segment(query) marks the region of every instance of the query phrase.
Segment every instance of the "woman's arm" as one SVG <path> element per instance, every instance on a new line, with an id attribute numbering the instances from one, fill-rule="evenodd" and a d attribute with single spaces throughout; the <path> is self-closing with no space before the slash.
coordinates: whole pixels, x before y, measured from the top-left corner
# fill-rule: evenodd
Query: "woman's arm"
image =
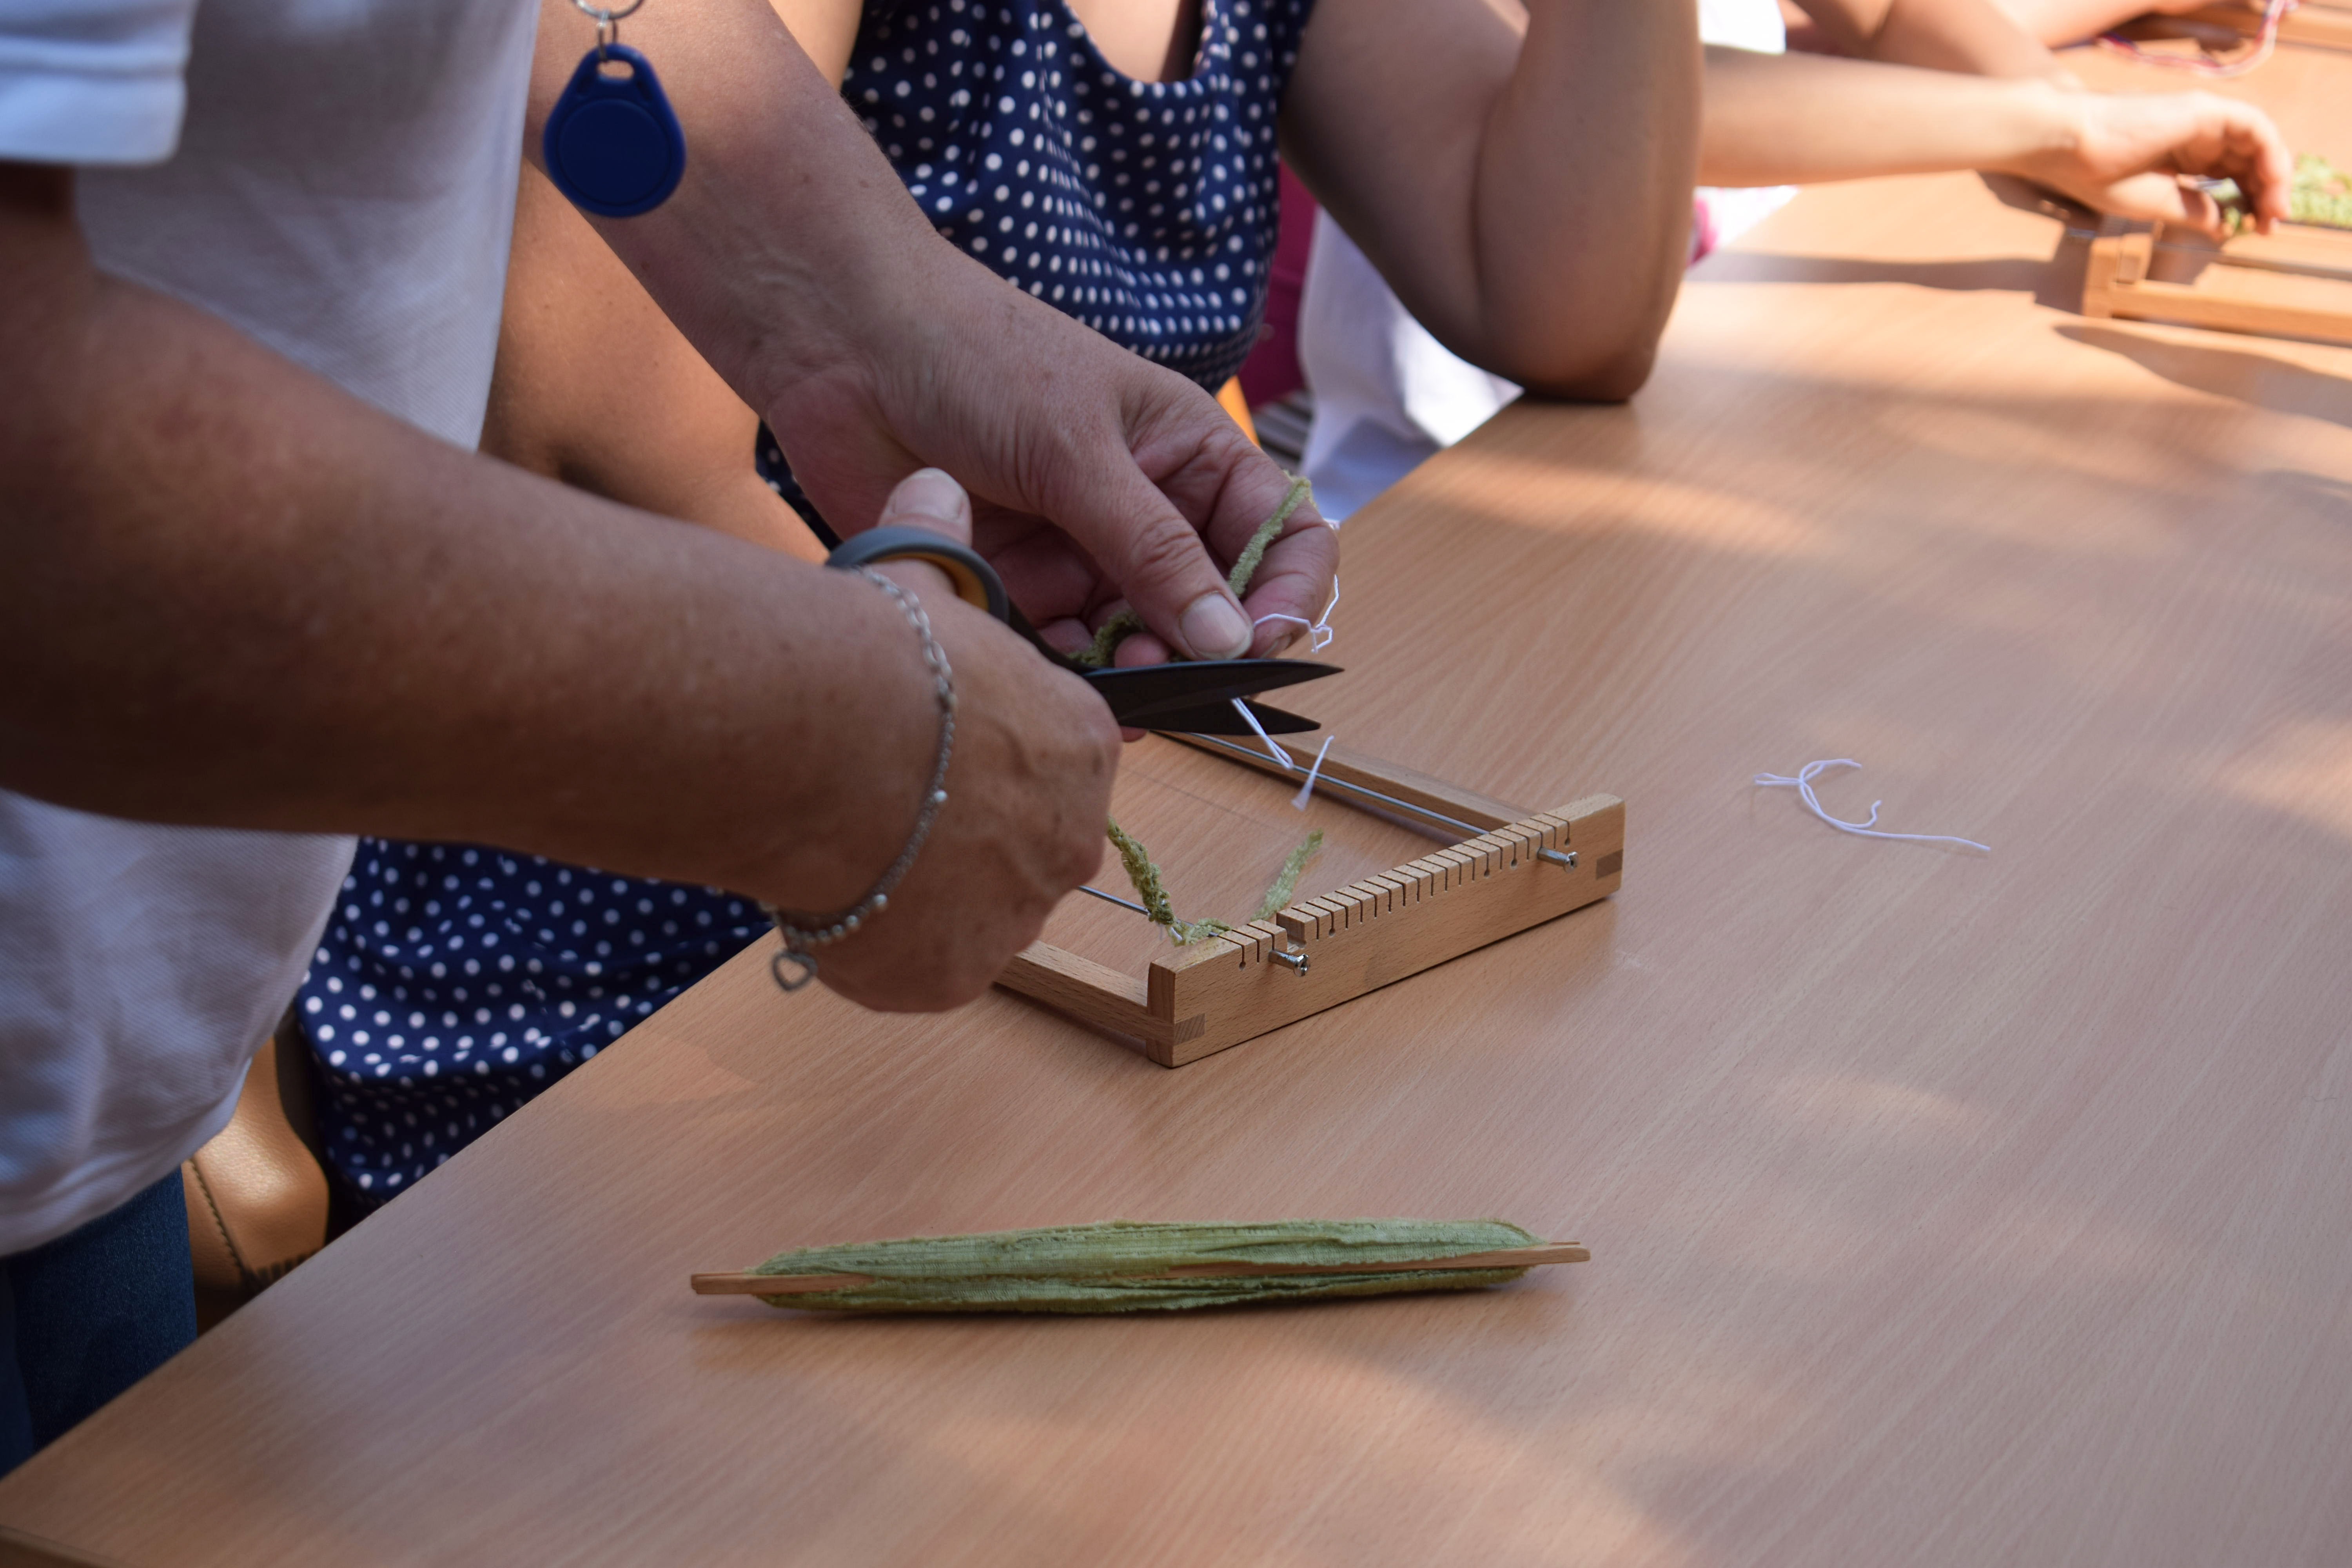
<path id="1" fill-rule="evenodd" d="M 534 473 L 630 506 L 695 523 L 810 559 L 821 559 L 824 550 L 791 507 L 768 487 L 751 460 L 758 418 L 678 333 L 625 267 L 541 174 L 527 165 L 521 170 L 496 365 L 480 444 L 482 452 Z"/>
<path id="2" fill-rule="evenodd" d="M 816 559 L 823 550 L 798 516 L 762 480 L 751 459 L 758 417 L 683 337 L 588 222 L 535 169 L 521 171 L 497 364 L 481 444 L 482 451 L 532 472 L 626 504 Z M 859 21 L 859 0 L 773 0 L 773 8 L 830 86 L 838 88 Z M 543 5 L 538 46 L 556 70 L 572 65 L 583 47 L 576 10 L 565 0 Z M 615 363 L 632 367 L 625 378 L 604 374 Z"/>
<path id="3" fill-rule="evenodd" d="M 853 901 L 904 844 L 937 743 L 939 710 L 912 629 L 868 583 L 578 493 L 425 437 L 188 305 L 98 272 L 75 219 L 69 171 L 0 165 L 0 787 L 95 812 L 169 823 L 485 841 L 624 871 L 722 885 L 793 908 L 831 910 Z M 826 981 L 872 1005 L 946 1005 L 976 994 L 1098 858 L 1117 732 L 1099 700 L 996 623 L 956 602 L 943 582 L 919 590 L 953 663 L 961 700 L 950 802 L 887 916 L 827 954 Z"/>
<path id="4" fill-rule="evenodd" d="M 2039 79 L 2005 80 L 1805 55 L 1777 56 L 1711 47 L 1706 52 L 1706 111 L 1700 179 L 1720 186 L 1808 183 L 1965 168 L 2021 174 L 2103 210 L 2197 225 L 2218 234 L 2220 213 L 2210 198 L 2169 178 L 2144 179 L 2151 171 L 2234 178 L 2263 221 L 2284 218 L 2292 163 L 2274 129 L 2260 110 L 2209 94 L 2101 95 L 2065 90 Z"/>
<path id="5" fill-rule="evenodd" d="M 1424 325 L 1458 355 L 1547 395 L 1623 399 L 1645 379 L 1686 258 L 1698 136 L 1699 53 L 1693 6 L 1627 0 L 1538 0 L 1523 23 L 1505 0 L 1318 0 L 1283 109 L 1284 153 Z"/>
<path id="6" fill-rule="evenodd" d="M 771 6 L 817 69 L 836 91 L 846 72 L 850 53 L 864 15 L 861 0 L 769 0 Z"/>
<path id="7" fill-rule="evenodd" d="M 1281 503 L 1289 482 L 1204 392 L 1005 282 L 938 237 L 862 126 L 763 0 L 699 0 L 692 6 L 651 7 L 628 24 L 628 39 L 656 63 L 691 149 L 683 183 L 666 204 L 640 217 L 591 222 L 701 355 L 772 427 L 812 500 L 830 516 L 870 519 L 895 480 L 926 463 L 952 472 L 974 495 L 976 544 L 997 559 L 1012 592 L 1046 634 L 1088 636 L 1086 626 L 1055 626 L 1128 600 L 1158 636 L 1123 646 L 1122 658 L 1154 658 L 1169 646 L 1191 657 L 1227 657 L 1283 640 L 1282 622 L 1253 633 L 1253 617 L 1315 616 L 1328 600 L 1337 556 L 1335 536 L 1303 508 L 1266 557 L 1244 611 L 1225 587 L 1224 566 Z M 544 115 L 571 68 L 543 47 L 534 78 L 533 120 Z M 584 47 L 590 35 L 575 12 L 566 30 Z"/>

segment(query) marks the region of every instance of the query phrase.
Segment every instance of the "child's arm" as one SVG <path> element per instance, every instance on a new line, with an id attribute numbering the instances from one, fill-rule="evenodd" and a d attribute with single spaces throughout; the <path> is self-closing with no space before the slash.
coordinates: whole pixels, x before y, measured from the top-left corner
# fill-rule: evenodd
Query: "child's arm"
<path id="1" fill-rule="evenodd" d="M 1709 184 L 1747 185 L 1813 183 L 1885 174 L 1969 168 L 2021 174 L 2100 209 L 2137 217 L 2189 223 L 2219 234 L 2221 214 L 2210 196 L 2170 177 L 2175 173 L 2231 178 L 2244 190 L 2260 222 L 2284 218 L 2293 163 L 2275 129 L 2259 110 L 2204 93 L 2106 95 L 2068 91 L 2042 80 L 2003 80 L 1803 55 L 1773 56 L 1711 47 L 1706 52 L 1706 106 L 1699 178 Z"/>

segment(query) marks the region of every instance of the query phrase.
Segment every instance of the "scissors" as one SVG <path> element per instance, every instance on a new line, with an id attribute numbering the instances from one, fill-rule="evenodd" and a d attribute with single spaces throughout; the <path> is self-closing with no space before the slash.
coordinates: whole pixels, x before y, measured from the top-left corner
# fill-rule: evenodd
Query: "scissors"
<path id="1" fill-rule="evenodd" d="M 843 571 L 893 560 L 920 560 L 944 572 L 963 601 L 1003 622 L 1052 661 L 1087 681 L 1109 707 L 1116 721 L 1129 728 L 1234 735 L 1255 732 L 1237 704 L 1259 692 L 1340 673 L 1339 668 L 1318 662 L 1279 658 L 1245 658 L 1097 668 L 1084 667 L 1049 646 L 1010 600 L 997 574 L 984 558 L 963 544 L 910 525 L 872 529 L 835 545 L 824 564 Z M 1246 702 L 1248 712 L 1267 734 L 1318 731 L 1320 721 L 1259 703 Z"/>

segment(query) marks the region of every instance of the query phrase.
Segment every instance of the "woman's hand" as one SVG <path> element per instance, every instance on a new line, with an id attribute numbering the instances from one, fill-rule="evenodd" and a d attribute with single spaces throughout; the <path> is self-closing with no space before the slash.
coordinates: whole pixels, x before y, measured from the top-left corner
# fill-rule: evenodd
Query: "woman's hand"
<path id="1" fill-rule="evenodd" d="M 2294 162 L 2271 120 L 2258 109 L 2204 92 L 2164 94 L 2092 94 L 2035 87 L 2047 96 L 2053 128 L 2050 144 L 2009 164 L 2006 171 L 2025 176 L 2104 212 L 2136 219 L 2188 225 L 2219 239 L 2225 234 L 2222 211 L 2213 198 L 2177 176 L 2232 179 L 2244 195 L 2261 233 L 2286 217 Z"/>
<path id="2" fill-rule="evenodd" d="M 949 798 L 907 878 L 856 934 L 815 951 L 819 976 L 827 986 L 862 1005 L 887 1011 L 930 1011 L 959 1005 L 983 992 L 1013 956 L 1036 937 L 1053 906 L 1098 868 L 1120 739 L 1107 705 L 1081 681 L 1061 670 L 999 623 L 960 602 L 944 574 L 917 562 L 895 562 L 876 568 L 918 595 L 951 664 L 958 697 L 954 752 L 945 787 Z M 971 509 L 955 481 L 937 469 L 923 469 L 897 486 L 877 523 L 915 525 L 968 543 L 971 537 Z M 928 744 L 910 761 L 908 779 L 876 784 L 870 801 L 901 836 L 912 825 L 931 756 Z M 905 650 L 876 645 L 861 657 L 905 664 L 904 700 L 931 713 L 931 686 L 908 637 Z"/>
<path id="3" fill-rule="evenodd" d="M 926 232 L 896 257 L 905 275 L 877 289 L 858 342 L 823 370 L 782 387 L 766 407 L 770 423 L 808 494 L 829 517 L 871 516 L 877 497 L 908 469 L 928 463 L 950 472 L 973 492 L 976 544 L 1044 637 L 1065 647 L 1083 647 L 1104 618 L 1131 602 L 1153 633 L 1122 645 L 1121 662 L 1265 653 L 1287 639 L 1293 622 L 1253 623 L 1274 615 L 1316 619 L 1328 601 L 1339 552 L 1336 535 L 1305 505 L 1266 555 L 1242 606 L 1225 589 L 1226 566 L 1286 499 L 1290 480 L 1199 387 L 1016 289 Z"/>
<path id="4" fill-rule="evenodd" d="M 1245 615 L 1224 588 L 1225 566 L 1283 499 L 1289 480 L 1203 392 L 1016 289 L 940 237 L 856 119 L 762 0 L 704 0 L 694 5 L 654 7 L 629 22 L 631 41 L 655 58 L 694 154 L 676 195 L 652 213 L 593 224 L 710 365 L 770 424 L 809 495 L 828 517 L 846 521 L 877 515 L 895 483 L 927 465 L 952 473 L 980 501 L 978 540 L 1034 622 L 1095 616 L 1123 596 L 1160 638 L 1192 657 L 1233 657 L 1255 644 L 1251 620 L 1272 613 L 1314 617 L 1327 603 L 1338 552 L 1333 535 L 1304 516 L 1273 552 Z M 534 125 L 562 84 L 564 50 L 543 48 L 536 68 Z"/>

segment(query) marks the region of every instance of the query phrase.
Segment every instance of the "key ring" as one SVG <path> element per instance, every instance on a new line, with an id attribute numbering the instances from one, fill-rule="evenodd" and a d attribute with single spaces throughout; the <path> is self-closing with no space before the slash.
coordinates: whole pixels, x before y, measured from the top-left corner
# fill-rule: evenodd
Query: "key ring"
<path id="1" fill-rule="evenodd" d="M 603 52 L 618 40 L 618 23 L 641 8 L 646 0 L 629 0 L 628 4 L 614 8 L 608 8 L 591 4 L 588 0 L 572 0 L 577 9 L 597 23 L 598 30 L 598 47 L 601 58 Z"/>

